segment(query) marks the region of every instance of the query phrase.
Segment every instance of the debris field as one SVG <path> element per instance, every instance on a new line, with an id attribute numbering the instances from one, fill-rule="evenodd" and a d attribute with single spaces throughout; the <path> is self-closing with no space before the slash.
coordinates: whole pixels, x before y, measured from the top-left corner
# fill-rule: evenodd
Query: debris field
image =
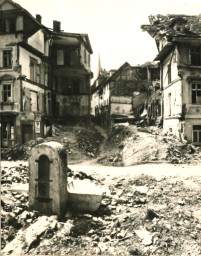
<path id="1" fill-rule="evenodd" d="M 56 216 L 42 216 L 37 211 L 28 211 L 28 193 L 22 193 L 12 192 L 11 187 L 13 183 L 26 183 L 28 180 L 28 169 L 27 165 L 23 165 L 14 167 L 3 169 L 2 184 L 1 212 L 2 224 L 2 255 L 8 255 L 12 253 L 35 255 L 45 255 L 52 254 L 61 255 L 65 254 L 84 255 L 189 255 L 201 255 L 201 177 L 164 177 L 160 178 L 144 175 L 129 177 L 123 176 L 114 178 L 111 182 L 107 184 L 107 177 L 99 176 L 93 177 L 82 172 L 78 173 L 69 169 L 68 175 L 76 179 L 88 179 L 97 184 L 102 185 L 107 185 L 108 187 L 103 197 L 100 208 L 95 212 L 77 213 L 69 210 L 63 220 L 58 220 Z"/>

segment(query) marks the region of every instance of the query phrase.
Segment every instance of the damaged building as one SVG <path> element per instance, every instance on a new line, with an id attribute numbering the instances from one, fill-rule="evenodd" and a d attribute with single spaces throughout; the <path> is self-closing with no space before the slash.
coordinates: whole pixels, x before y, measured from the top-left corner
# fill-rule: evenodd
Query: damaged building
<path id="1" fill-rule="evenodd" d="M 53 29 L 50 29 L 41 24 L 42 18 L 39 14 L 34 18 L 29 12 L 19 5 L 10 0 L 4 0 L 0 2 L 0 104 L 1 126 L 1 147 L 8 147 L 12 145 L 24 143 L 37 137 L 43 137 L 49 134 L 51 126 L 52 120 L 59 117 L 68 121 L 71 117 L 78 118 L 90 117 L 90 80 L 92 76 L 90 69 L 90 55 L 92 51 L 89 39 L 87 34 L 76 34 L 63 32 L 60 28 L 60 22 L 53 20 Z"/>
<path id="2" fill-rule="evenodd" d="M 149 17 L 150 25 L 142 25 L 141 27 L 143 31 L 147 31 L 155 40 L 158 50 L 158 54 L 155 59 L 156 61 L 160 61 L 161 85 L 161 89 L 163 92 L 163 100 L 164 104 L 163 113 L 163 126 L 164 132 L 173 133 L 183 140 L 184 139 L 195 144 L 200 145 L 201 143 L 201 16 L 173 15 L 158 15 Z"/>
<path id="3" fill-rule="evenodd" d="M 113 123 L 132 121 L 141 119 L 141 115 L 145 110 L 146 114 L 145 118 L 148 122 L 152 117 L 151 110 L 154 115 L 155 121 L 161 114 L 161 95 L 159 92 L 158 97 L 155 97 L 159 88 L 158 84 L 160 76 L 158 66 L 149 63 L 143 66 L 136 66 L 132 67 L 129 63 L 125 62 L 118 70 L 112 70 L 108 73 L 100 74 L 92 86 L 92 104 L 94 108 L 93 113 L 96 121 L 104 127 L 109 127 Z M 155 112 L 152 110 L 155 109 Z"/>
<path id="4" fill-rule="evenodd" d="M 52 74 L 52 94 L 52 102 L 54 106 L 53 114 L 55 117 L 71 119 L 88 119 L 90 115 L 90 80 L 93 76 L 93 75 L 90 69 L 90 55 L 92 54 L 92 50 L 89 39 L 87 34 L 80 34 L 66 33 L 61 31 L 60 26 L 60 22 L 54 20 L 54 28 L 51 34 L 52 43 L 51 48 Z"/>

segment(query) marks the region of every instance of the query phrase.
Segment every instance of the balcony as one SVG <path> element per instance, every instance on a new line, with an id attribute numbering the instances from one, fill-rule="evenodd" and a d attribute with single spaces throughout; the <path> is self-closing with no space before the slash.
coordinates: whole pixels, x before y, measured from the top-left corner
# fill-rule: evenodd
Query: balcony
<path id="1" fill-rule="evenodd" d="M 1 102 L 0 105 L 0 111 L 1 113 L 6 112 L 19 112 L 18 105 L 19 105 L 18 103 L 10 102 Z"/>

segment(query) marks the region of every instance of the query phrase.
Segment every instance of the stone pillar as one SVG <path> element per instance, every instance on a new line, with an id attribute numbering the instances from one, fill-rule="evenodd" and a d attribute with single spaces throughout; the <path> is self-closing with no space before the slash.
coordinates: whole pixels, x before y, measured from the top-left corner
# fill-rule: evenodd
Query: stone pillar
<path id="1" fill-rule="evenodd" d="M 66 211 L 67 191 L 67 156 L 66 151 L 60 143 L 52 141 L 52 142 L 43 143 L 36 146 L 31 150 L 29 161 L 29 166 L 30 170 L 29 177 L 29 205 L 30 209 L 35 210 L 50 215 L 55 214 L 60 217 L 64 215 Z"/>

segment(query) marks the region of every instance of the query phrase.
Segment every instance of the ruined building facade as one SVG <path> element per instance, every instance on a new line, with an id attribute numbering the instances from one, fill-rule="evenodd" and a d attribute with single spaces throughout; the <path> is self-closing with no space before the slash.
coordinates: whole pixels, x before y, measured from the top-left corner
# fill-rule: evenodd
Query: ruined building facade
<path id="1" fill-rule="evenodd" d="M 158 117 L 161 117 L 161 107 L 162 107 L 160 94 L 157 98 L 156 95 L 159 88 L 158 84 L 160 79 L 159 68 L 157 65 L 148 64 L 144 66 L 130 66 L 130 64 L 126 62 L 117 70 L 112 70 L 108 73 L 100 73 L 100 74 L 92 86 L 92 115 L 94 115 L 94 119 L 100 124 L 105 127 L 110 127 L 114 123 L 138 120 L 141 118 L 141 114 L 146 111 L 146 118 L 148 122 L 152 120 L 155 122 Z"/>
<path id="2" fill-rule="evenodd" d="M 174 134 L 181 138 L 198 145 L 201 145 L 201 16 L 171 15 L 164 16 L 160 15 L 150 16 L 150 25 L 142 25 L 143 30 L 148 32 L 155 40 L 159 52 L 155 59 L 156 61 L 160 61 L 161 84 L 161 88 L 163 92 L 163 100 L 164 104 L 163 113 L 163 124 L 164 132 L 169 132 Z"/>
<path id="3" fill-rule="evenodd" d="M 92 51 L 88 36 L 85 34 L 79 34 L 65 33 L 60 30 L 60 22 L 56 21 L 53 22 L 53 30 L 49 29 L 42 25 L 40 14 L 35 18 L 26 10 L 19 5 L 10 0 L 4 0 L 0 2 L 0 105 L 1 127 L 1 146 L 5 147 L 26 142 L 37 137 L 46 136 L 51 126 L 51 119 L 59 117 L 65 119 L 72 117 L 80 118 L 89 116 L 90 112 L 90 79 L 92 76 L 90 69 L 90 55 Z"/>

